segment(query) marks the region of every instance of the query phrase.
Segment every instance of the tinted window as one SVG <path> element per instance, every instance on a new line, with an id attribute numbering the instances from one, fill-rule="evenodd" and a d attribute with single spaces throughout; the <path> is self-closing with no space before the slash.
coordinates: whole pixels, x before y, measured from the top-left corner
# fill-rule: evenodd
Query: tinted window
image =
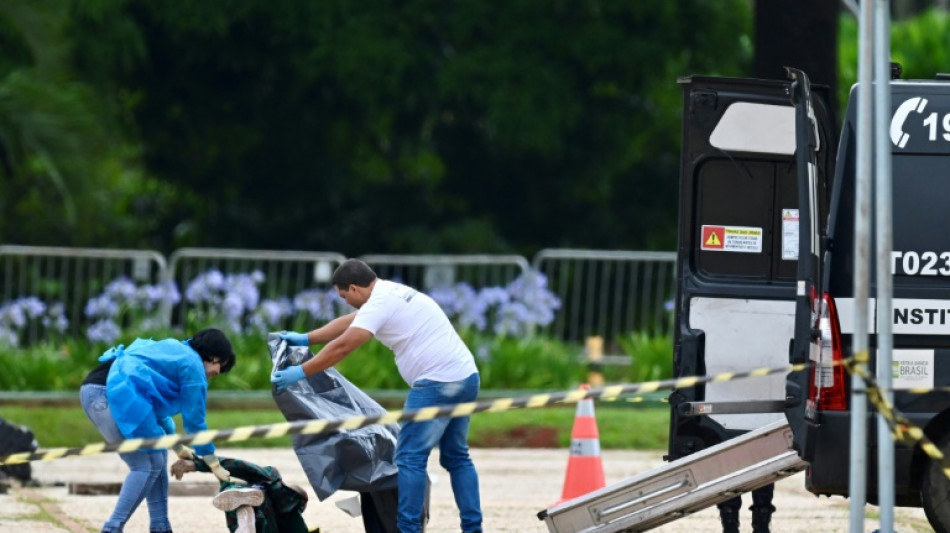
<path id="1" fill-rule="evenodd" d="M 891 269 L 902 283 L 946 285 L 950 282 L 950 201 L 950 157 L 943 155 L 919 155 L 894 153 L 893 158 L 893 206 L 894 228 L 893 243 L 894 257 Z"/>

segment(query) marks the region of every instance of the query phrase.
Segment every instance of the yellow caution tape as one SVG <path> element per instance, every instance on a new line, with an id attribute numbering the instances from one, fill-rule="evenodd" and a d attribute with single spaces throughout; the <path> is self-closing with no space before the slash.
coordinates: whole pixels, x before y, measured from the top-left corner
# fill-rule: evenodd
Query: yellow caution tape
<path id="1" fill-rule="evenodd" d="M 169 448 L 177 444 L 198 445 L 213 442 L 236 442 L 259 438 L 272 438 L 298 434 L 314 435 L 344 430 L 351 430 L 375 424 L 388 424 L 402 422 L 431 420 L 435 418 L 468 416 L 480 412 L 496 412 L 519 407 L 543 407 L 558 403 L 573 403 L 586 398 L 607 400 L 616 399 L 625 394 L 638 394 L 692 387 L 699 384 L 726 381 L 806 370 L 811 364 L 799 364 L 770 368 L 764 368 L 743 372 L 730 372 L 707 377 L 695 376 L 631 384 L 616 385 L 587 390 L 581 389 L 564 392 L 540 394 L 518 398 L 509 398 L 424 408 L 415 410 L 394 411 L 376 416 L 364 416 L 332 420 L 306 420 L 266 425 L 248 426 L 219 430 L 208 430 L 192 434 L 181 435 L 175 434 L 157 438 L 128 440 L 112 444 L 98 443 L 80 447 L 43 449 L 0 456 L 0 466 L 111 452 L 130 452 L 142 449 L 160 449 Z"/>
<path id="2" fill-rule="evenodd" d="M 859 376 L 866 383 L 868 398 L 877 411 L 882 415 L 891 430 L 894 440 L 903 444 L 909 448 L 919 445 L 921 449 L 931 460 L 940 462 L 941 468 L 945 476 L 950 480 L 950 461 L 926 435 L 922 429 L 915 425 L 889 402 L 876 381 L 867 371 L 865 366 L 861 365 L 854 358 L 843 361 L 848 371 Z"/>

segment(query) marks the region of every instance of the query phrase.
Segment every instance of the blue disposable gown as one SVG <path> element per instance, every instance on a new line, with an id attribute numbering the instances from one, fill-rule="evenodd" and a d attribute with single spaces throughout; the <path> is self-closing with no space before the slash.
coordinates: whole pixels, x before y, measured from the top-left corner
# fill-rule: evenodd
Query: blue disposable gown
<path id="1" fill-rule="evenodd" d="M 175 339 L 155 340 L 137 339 L 130 345 L 114 347 L 107 351 L 98 360 L 103 362 L 115 359 L 108 376 L 106 386 L 110 409 L 121 433 L 127 438 L 157 438 L 165 434 L 158 421 L 163 418 L 181 414 L 185 432 L 192 433 L 206 430 L 206 403 L 208 384 L 202 359 L 198 353 L 185 342 Z M 200 456 L 215 453 L 213 442 L 194 446 L 195 453 Z"/>

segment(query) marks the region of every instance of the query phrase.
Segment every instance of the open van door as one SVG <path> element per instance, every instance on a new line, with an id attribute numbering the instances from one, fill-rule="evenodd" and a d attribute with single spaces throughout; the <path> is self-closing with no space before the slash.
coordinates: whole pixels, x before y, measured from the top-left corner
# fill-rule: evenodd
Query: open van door
<path id="1" fill-rule="evenodd" d="M 674 377 L 709 375 L 788 365 L 789 360 L 808 359 L 807 346 L 790 352 L 797 329 L 810 329 L 814 313 L 811 288 L 818 278 L 818 260 L 830 186 L 830 173 L 835 157 L 835 127 L 826 87 L 811 88 L 804 73 L 789 68 L 790 80 L 765 80 L 695 76 L 678 80 L 684 92 L 674 344 Z M 671 422 L 668 460 L 678 459 L 776 421 L 802 419 L 802 377 L 776 374 L 767 377 L 703 384 L 670 393 Z"/>
<path id="2" fill-rule="evenodd" d="M 791 100 L 795 107 L 796 123 L 796 158 L 798 189 L 799 223 L 799 239 L 797 257 L 794 336 L 791 342 L 789 360 L 793 364 L 805 364 L 817 360 L 817 343 L 822 342 L 821 316 L 826 312 L 823 301 L 822 264 L 823 244 L 822 233 L 827 227 L 827 210 L 820 209 L 822 189 L 831 185 L 819 183 L 818 158 L 821 146 L 818 124 L 812 103 L 810 82 L 806 74 L 800 70 L 789 68 Z M 824 371 L 822 367 L 810 367 L 804 370 L 788 374 L 786 385 L 786 417 L 793 430 L 795 448 L 805 460 L 807 425 L 814 422 L 815 408 L 808 405 L 809 373 Z M 826 170 L 834 168 L 829 160 Z"/>

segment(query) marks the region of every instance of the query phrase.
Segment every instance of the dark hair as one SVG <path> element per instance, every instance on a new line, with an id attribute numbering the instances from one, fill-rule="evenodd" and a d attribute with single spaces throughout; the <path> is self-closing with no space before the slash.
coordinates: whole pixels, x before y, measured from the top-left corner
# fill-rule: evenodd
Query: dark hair
<path id="1" fill-rule="evenodd" d="M 345 289 L 352 285 L 356 285 L 360 287 L 368 287 L 377 277 L 376 273 L 364 262 L 358 259 L 347 259 L 335 270 L 332 276 L 332 284 L 338 288 Z"/>
<path id="2" fill-rule="evenodd" d="M 233 367 L 236 362 L 236 357 L 233 351 L 231 342 L 220 329 L 209 328 L 200 331 L 196 333 L 189 339 L 188 343 L 199 355 L 203 360 L 208 362 L 219 361 L 221 365 L 221 373 L 226 373 Z"/>

